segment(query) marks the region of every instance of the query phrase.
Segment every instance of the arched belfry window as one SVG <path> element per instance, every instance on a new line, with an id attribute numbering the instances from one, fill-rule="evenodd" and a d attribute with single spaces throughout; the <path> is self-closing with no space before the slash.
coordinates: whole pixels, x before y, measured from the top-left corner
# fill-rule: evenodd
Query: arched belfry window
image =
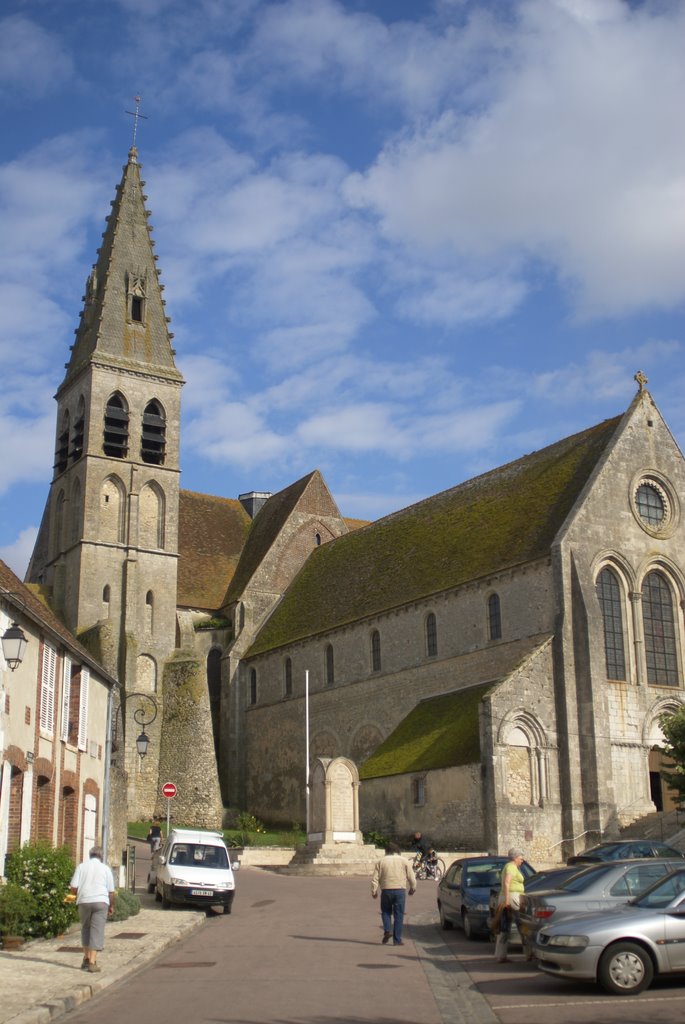
<path id="1" fill-rule="evenodd" d="M 54 467 L 56 474 L 60 474 L 66 470 L 68 463 L 69 437 L 70 429 L 70 418 L 69 411 L 65 410 L 62 419 L 61 429 L 58 435 L 55 453 L 55 462 Z"/>
<path id="2" fill-rule="evenodd" d="M 610 567 L 604 567 L 597 577 L 596 589 L 603 620 L 606 671 L 608 680 L 626 680 L 626 668 L 624 639 L 623 604 L 621 587 L 617 574 Z"/>
<path id="3" fill-rule="evenodd" d="M 496 640 L 501 639 L 502 635 L 501 620 L 501 612 L 500 599 L 498 593 L 492 593 L 488 599 L 488 634 L 490 640 Z"/>
<path id="4" fill-rule="evenodd" d="M 115 392 L 108 400 L 105 413 L 103 449 L 105 455 L 115 458 L 125 458 L 128 454 L 129 420 L 128 407 L 126 401 L 119 392 Z"/>
<path id="5" fill-rule="evenodd" d="M 72 462 L 78 461 L 83 454 L 84 444 L 85 422 L 85 402 L 82 395 L 79 400 L 76 417 L 73 424 L 71 438 L 71 446 L 69 456 Z"/>
<path id="6" fill-rule="evenodd" d="M 660 571 L 651 571 L 645 578 L 642 589 L 642 607 L 644 634 L 644 646 L 648 683 L 656 685 L 679 686 L 674 612 L 673 607 L 673 595 L 669 582 Z"/>
<path id="7" fill-rule="evenodd" d="M 153 400 L 147 404 L 143 416 L 141 442 L 141 457 L 144 462 L 157 465 L 163 465 L 165 456 L 166 430 L 166 423 L 164 412 L 159 402 Z"/>

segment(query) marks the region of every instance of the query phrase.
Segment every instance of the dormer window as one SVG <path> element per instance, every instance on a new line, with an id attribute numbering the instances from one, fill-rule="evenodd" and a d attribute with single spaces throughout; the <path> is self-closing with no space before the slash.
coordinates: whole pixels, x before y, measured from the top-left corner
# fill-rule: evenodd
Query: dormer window
<path id="1" fill-rule="evenodd" d="M 143 299 L 138 296 L 132 296 L 131 301 L 131 320 L 135 322 L 142 323 L 143 321 Z"/>
<path id="2" fill-rule="evenodd" d="M 129 272 L 127 276 L 127 283 L 128 287 L 127 302 L 128 307 L 127 312 L 129 321 L 142 324 L 145 323 L 146 303 L 146 272 Z"/>
<path id="3" fill-rule="evenodd" d="M 164 464 L 165 450 L 165 442 L 166 424 L 163 409 L 157 401 L 150 401 L 146 407 L 143 416 L 141 443 L 141 458 L 145 463 L 160 465 Z"/>
<path id="4" fill-rule="evenodd" d="M 115 392 L 108 400 L 105 412 L 103 450 L 105 455 L 115 458 L 126 458 L 128 451 L 128 407 L 121 393 Z"/>

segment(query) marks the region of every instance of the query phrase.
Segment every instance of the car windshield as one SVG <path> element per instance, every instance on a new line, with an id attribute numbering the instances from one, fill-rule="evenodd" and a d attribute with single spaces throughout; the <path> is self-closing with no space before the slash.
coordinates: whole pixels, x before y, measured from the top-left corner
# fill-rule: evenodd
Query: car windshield
<path id="1" fill-rule="evenodd" d="M 485 862 L 480 864 L 469 866 L 464 873 L 464 884 L 466 888 L 479 887 L 488 888 L 492 886 L 500 885 L 501 879 L 501 872 L 504 865 L 500 863 Z"/>
<path id="2" fill-rule="evenodd" d="M 678 871 L 653 886 L 638 899 L 634 900 L 634 905 L 646 908 L 663 908 L 678 896 L 685 891 L 685 871 Z"/>
<path id="3" fill-rule="evenodd" d="M 225 847 L 202 844 L 184 843 L 175 845 L 168 862 L 173 865 L 225 869 L 229 865 Z"/>
<path id="4" fill-rule="evenodd" d="M 602 864 L 587 869 L 559 884 L 558 888 L 565 891 L 576 892 L 582 892 L 596 880 L 613 871 L 615 867 L 611 864 Z"/>

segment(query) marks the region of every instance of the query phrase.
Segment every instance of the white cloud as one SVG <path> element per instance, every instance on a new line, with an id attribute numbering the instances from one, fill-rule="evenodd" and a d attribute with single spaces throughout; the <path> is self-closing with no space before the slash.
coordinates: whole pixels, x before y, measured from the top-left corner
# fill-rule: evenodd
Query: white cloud
<path id="1" fill-rule="evenodd" d="M 38 527 L 31 526 L 23 529 L 13 543 L 0 547 L 0 557 L 14 572 L 21 580 L 25 575 L 38 533 Z"/>
<path id="2" fill-rule="evenodd" d="M 54 443 L 55 415 L 51 413 L 32 418 L 25 418 L 10 414 L 0 413 L 0 436 L 5 439 L 0 467 L 0 494 L 7 493 L 17 482 L 48 481 L 51 476 L 52 455 Z"/>
<path id="3" fill-rule="evenodd" d="M 65 52 L 59 40 L 36 23 L 23 15 L 17 14 L 0 19 L 0 94 L 11 95 L 17 94 L 31 98 L 38 98 L 61 87 L 73 74 L 72 58 Z"/>

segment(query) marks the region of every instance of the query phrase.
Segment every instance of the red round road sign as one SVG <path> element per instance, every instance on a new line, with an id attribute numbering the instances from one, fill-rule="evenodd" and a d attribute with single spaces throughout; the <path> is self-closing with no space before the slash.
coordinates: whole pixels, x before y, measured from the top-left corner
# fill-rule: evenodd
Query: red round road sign
<path id="1" fill-rule="evenodd" d="M 165 797 L 169 799 L 175 797 L 177 792 L 176 784 L 170 782 L 166 782 L 162 788 L 162 792 Z"/>

